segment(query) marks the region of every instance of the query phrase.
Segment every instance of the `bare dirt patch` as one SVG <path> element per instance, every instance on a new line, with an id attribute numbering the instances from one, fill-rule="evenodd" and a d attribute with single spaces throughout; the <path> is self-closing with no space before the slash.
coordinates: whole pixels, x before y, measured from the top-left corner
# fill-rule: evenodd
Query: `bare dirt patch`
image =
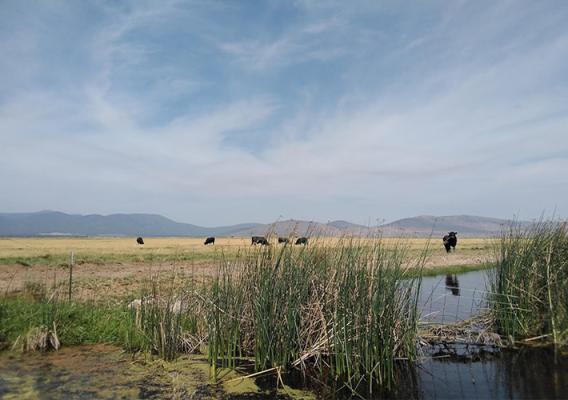
<path id="1" fill-rule="evenodd" d="M 128 263 L 98 265 L 94 264 L 82 264 L 73 266 L 73 295 L 82 299 L 118 298 L 137 291 L 152 279 L 155 283 L 161 279 L 170 281 L 174 279 L 181 282 L 193 279 L 199 282 L 207 280 L 214 274 L 216 269 L 213 263 L 201 262 L 203 263 L 179 264 L 166 263 L 162 264 Z M 40 266 L 28 267 L 20 265 L 0 265 L 0 291 L 5 293 L 22 291 L 29 282 L 45 285 L 51 289 L 58 288 L 66 292 L 69 282 L 69 268 L 60 266 Z"/>

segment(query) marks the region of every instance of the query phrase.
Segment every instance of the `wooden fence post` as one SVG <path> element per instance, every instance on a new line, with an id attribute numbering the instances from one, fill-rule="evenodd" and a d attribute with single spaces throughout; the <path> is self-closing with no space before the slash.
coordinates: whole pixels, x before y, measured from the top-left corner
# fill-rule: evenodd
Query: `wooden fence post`
<path id="1" fill-rule="evenodd" d="M 69 265 L 69 285 L 68 300 L 71 301 L 72 295 L 72 283 L 73 275 L 74 257 L 74 253 L 75 252 L 71 251 Z"/>

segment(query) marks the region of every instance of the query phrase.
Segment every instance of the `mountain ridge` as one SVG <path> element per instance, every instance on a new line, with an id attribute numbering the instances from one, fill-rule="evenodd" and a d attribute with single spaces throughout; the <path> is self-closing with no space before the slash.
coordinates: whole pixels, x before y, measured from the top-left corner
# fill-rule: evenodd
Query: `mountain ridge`
<path id="1" fill-rule="evenodd" d="M 58 211 L 44 210 L 39 212 L 25 213 L 0 213 L 0 236 L 48 236 L 52 235 L 81 236 L 186 236 L 194 237 L 209 236 L 241 236 L 274 234 L 280 236 L 313 236 L 317 235 L 334 236 L 365 236 L 382 234 L 384 236 L 409 236 L 424 237 L 443 234 L 452 230 L 463 236 L 493 236 L 500 233 L 513 220 L 467 215 L 434 216 L 426 215 L 404 218 L 380 225 L 368 226 L 353 223 L 343 220 L 336 220 L 325 223 L 311 221 L 288 219 L 267 224 L 257 223 L 244 223 L 226 226 L 208 227 L 178 222 L 158 214 L 130 213 L 116 213 L 107 215 L 95 214 L 69 214 Z"/>

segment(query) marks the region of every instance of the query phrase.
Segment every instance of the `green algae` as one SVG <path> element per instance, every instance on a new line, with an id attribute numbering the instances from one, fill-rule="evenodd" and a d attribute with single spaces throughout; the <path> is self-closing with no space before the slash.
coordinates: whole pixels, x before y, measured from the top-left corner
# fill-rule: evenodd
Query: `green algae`
<path id="1" fill-rule="evenodd" d="M 253 378 L 248 378 L 235 370 L 223 369 L 218 371 L 222 381 L 213 382 L 210 377 L 210 367 L 206 356 L 202 354 L 181 355 L 174 361 L 166 361 L 148 353 L 131 354 L 123 352 L 120 348 L 110 345 L 85 345 L 61 348 L 58 352 L 40 353 L 26 353 L 4 352 L 0 353 L 0 398 L 7 399 L 71 398 L 86 399 L 110 398 L 133 399 L 141 398 L 170 399 L 188 398 L 201 400 L 214 399 L 229 399 L 253 396 L 253 398 L 273 398 L 275 393 L 279 399 L 315 399 L 314 395 L 304 391 L 291 388 L 287 386 L 271 392 L 261 390 Z"/>
<path id="2" fill-rule="evenodd" d="M 30 376 L 20 376 L 17 374 L 8 372 L 4 373 L 0 381 L 0 397 L 5 400 L 20 399 L 40 399 L 40 393 L 34 386 L 34 379 Z M 7 393 L 2 389 L 7 386 L 16 388 L 18 389 Z"/>
<path id="3" fill-rule="evenodd" d="M 298 400 L 314 400 L 317 398 L 316 397 L 315 393 L 308 391 L 305 390 L 292 388 L 287 385 L 284 384 L 284 386 L 278 389 L 278 392 L 286 395 L 293 399 Z"/>

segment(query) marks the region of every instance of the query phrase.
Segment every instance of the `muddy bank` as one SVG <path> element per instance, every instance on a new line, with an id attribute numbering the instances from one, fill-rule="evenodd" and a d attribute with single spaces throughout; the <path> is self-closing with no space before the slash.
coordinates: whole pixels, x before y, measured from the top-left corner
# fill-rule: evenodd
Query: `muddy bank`
<path id="1" fill-rule="evenodd" d="M 110 295 L 117 298 L 133 293 L 142 288 L 149 279 L 170 279 L 174 277 L 182 281 L 192 278 L 201 281 L 208 279 L 216 272 L 215 264 L 202 262 L 203 263 L 171 263 L 155 264 L 133 263 L 105 264 L 101 265 L 93 264 L 79 264 L 74 266 L 73 273 L 74 299 L 95 299 L 100 296 L 106 298 Z M 61 287 L 66 290 L 69 279 L 69 269 L 65 266 L 31 266 L 15 265 L 0 265 L 0 292 L 11 293 L 22 291 L 29 282 L 43 285 L 50 289 Z"/>

